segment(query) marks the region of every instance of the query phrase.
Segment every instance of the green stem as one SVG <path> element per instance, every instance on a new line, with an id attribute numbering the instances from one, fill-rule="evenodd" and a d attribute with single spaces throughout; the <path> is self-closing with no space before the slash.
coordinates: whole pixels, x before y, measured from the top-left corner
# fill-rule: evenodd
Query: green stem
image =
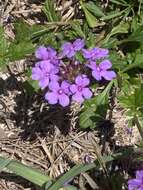
<path id="1" fill-rule="evenodd" d="M 143 128 L 141 126 L 137 116 L 135 114 L 134 119 L 134 121 L 137 127 L 143 141 Z"/>

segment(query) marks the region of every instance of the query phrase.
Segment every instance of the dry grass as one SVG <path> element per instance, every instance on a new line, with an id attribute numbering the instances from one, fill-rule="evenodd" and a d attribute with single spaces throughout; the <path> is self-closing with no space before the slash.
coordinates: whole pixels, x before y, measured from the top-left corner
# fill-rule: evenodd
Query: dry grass
<path id="1" fill-rule="evenodd" d="M 82 131 L 78 128 L 76 128 L 77 124 L 77 115 L 80 109 L 79 105 L 73 106 L 71 110 L 64 110 L 59 107 L 55 107 L 49 108 L 46 102 L 43 101 L 41 95 L 36 95 L 29 97 L 23 92 L 22 82 L 25 77 L 21 74 L 17 77 L 15 74 L 22 73 L 25 67 L 25 60 L 22 60 L 11 65 L 11 72 L 0 73 L 0 99 L 1 97 L 0 106 L 0 155 L 19 160 L 20 162 L 33 167 L 38 168 L 52 177 L 55 178 L 66 172 L 72 166 L 75 164 L 96 160 L 98 153 L 109 154 L 114 150 L 114 145 L 123 146 L 130 146 L 134 144 L 138 141 L 139 135 L 135 130 L 134 137 L 127 133 L 126 126 L 126 120 L 123 116 L 122 110 L 119 111 L 118 106 L 113 113 L 112 121 L 114 122 L 114 128 L 111 127 L 111 123 L 104 123 L 101 129 L 94 131 Z M 43 17 L 41 10 L 42 3 L 40 1 L 20 0 L 6 0 L 1 2 L 1 14 L 2 16 L 0 22 L 4 25 L 7 36 L 14 38 L 13 27 L 13 21 L 18 18 L 22 18 L 31 25 L 35 23 L 46 22 Z M 0 173 L 0 189 L 3 190 L 8 189 L 19 190 L 23 189 L 28 190 L 37 189 L 35 187 L 21 179 L 6 175 L 5 173 Z M 76 9 L 72 0 L 68 1 L 57 1 L 58 9 L 61 10 L 63 17 L 63 21 L 67 20 L 72 18 L 76 12 Z M 89 180 L 90 186 L 95 185 L 94 183 L 86 173 L 83 177 Z M 81 188 L 82 186 L 82 173 L 78 180 Z"/>

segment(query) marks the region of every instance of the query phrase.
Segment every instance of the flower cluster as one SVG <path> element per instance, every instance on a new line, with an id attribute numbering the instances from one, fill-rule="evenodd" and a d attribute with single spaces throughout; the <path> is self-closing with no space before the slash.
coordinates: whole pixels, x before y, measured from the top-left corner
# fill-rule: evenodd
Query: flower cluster
<path id="1" fill-rule="evenodd" d="M 139 170 L 137 171 L 136 172 L 136 178 L 134 179 L 130 179 L 128 182 L 128 190 L 143 190 L 143 170 Z"/>
<path id="2" fill-rule="evenodd" d="M 112 66 L 111 62 L 107 59 L 109 52 L 107 49 L 99 48 L 98 47 L 91 49 L 85 49 L 85 44 L 84 40 L 80 39 L 76 39 L 73 43 L 69 42 L 65 42 L 61 47 L 61 51 L 59 53 L 54 49 L 50 47 L 46 47 L 42 46 L 37 49 L 35 55 L 38 61 L 32 69 L 32 79 L 38 81 L 41 89 L 48 89 L 45 95 L 45 99 L 51 104 L 55 104 L 59 103 L 60 105 L 64 107 L 69 105 L 71 100 L 81 103 L 86 99 L 90 99 L 92 96 L 92 92 L 89 86 L 91 82 L 90 81 L 91 76 L 98 81 L 104 79 L 109 81 L 116 77 L 116 73 L 114 71 L 110 70 Z M 85 63 L 81 63 L 76 58 L 77 52 L 84 59 Z"/>

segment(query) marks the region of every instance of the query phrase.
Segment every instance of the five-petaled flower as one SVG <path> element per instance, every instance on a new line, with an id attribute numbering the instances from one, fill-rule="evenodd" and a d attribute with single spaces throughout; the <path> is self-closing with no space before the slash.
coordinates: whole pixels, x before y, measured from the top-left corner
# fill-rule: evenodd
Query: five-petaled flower
<path id="1" fill-rule="evenodd" d="M 107 69 L 109 69 L 113 66 L 112 65 L 110 61 L 109 60 L 105 60 L 103 61 L 98 65 L 97 66 L 96 62 L 92 61 L 89 62 L 91 63 L 87 65 L 88 67 L 92 69 L 92 75 L 95 79 L 99 81 L 100 79 L 101 81 L 102 77 L 105 79 L 110 81 L 111 80 L 115 78 L 116 77 L 116 73 L 114 71 L 110 70 Z"/>
<path id="2" fill-rule="evenodd" d="M 41 46 L 36 50 L 35 54 L 36 58 L 40 60 L 50 60 L 52 64 L 57 65 L 61 64 L 60 63 L 60 60 L 58 59 L 56 50 L 52 49 L 54 48 L 49 47 L 45 48 L 47 47 Z"/>
<path id="3" fill-rule="evenodd" d="M 62 46 L 61 48 L 62 50 L 62 54 L 61 52 L 62 57 L 66 57 L 65 56 L 69 58 L 72 58 L 76 53 L 76 52 L 81 50 L 84 46 L 85 45 L 84 40 L 78 39 L 76 39 L 73 43 L 69 42 L 65 42 Z"/>
<path id="4" fill-rule="evenodd" d="M 49 85 L 49 82 L 55 80 L 53 81 L 57 81 L 59 78 L 57 74 L 59 72 L 59 68 L 55 66 L 52 64 L 51 63 L 49 60 L 43 60 L 45 61 L 41 61 L 36 64 L 35 67 L 32 68 L 32 78 L 33 80 L 37 80 L 39 81 L 39 85 L 41 88 L 42 89 L 43 89 Z"/>
<path id="5" fill-rule="evenodd" d="M 88 59 L 95 60 L 107 57 L 109 52 L 107 49 L 100 48 L 96 47 L 97 48 L 88 49 L 90 50 L 84 49 L 82 51 L 84 58 Z"/>
<path id="6" fill-rule="evenodd" d="M 41 46 L 36 50 L 35 55 L 38 60 L 39 60 L 32 69 L 32 79 L 38 81 L 42 90 L 46 88 L 47 92 L 45 95 L 45 99 L 51 104 L 56 104 L 58 103 L 64 107 L 69 105 L 72 100 L 77 101 L 75 102 L 83 103 L 85 99 L 90 99 L 92 96 L 92 92 L 89 87 L 90 83 L 89 77 L 91 77 L 89 72 L 88 66 L 91 70 L 92 76 L 98 81 L 105 79 L 109 81 L 116 77 L 116 73 L 112 70 L 110 70 L 112 66 L 111 62 L 106 58 L 109 53 L 108 49 L 105 49 L 97 47 L 90 49 L 84 49 L 85 41 L 82 39 L 77 39 L 71 43 L 72 42 L 65 42 L 61 47 L 61 51 L 58 53 L 54 48 Z M 76 56 L 77 51 L 82 59 L 82 64 L 79 60 L 80 57 Z M 85 65 L 83 62 L 84 59 Z"/>
<path id="7" fill-rule="evenodd" d="M 143 190 L 143 170 L 139 170 L 137 171 L 136 172 L 136 177 L 137 178 L 133 179 L 128 180 L 128 190 Z"/>
<path id="8" fill-rule="evenodd" d="M 78 102 L 81 103 L 85 100 L 83 99 L 90 99 L 92 95 L 92 93 L 89 88 L 90 87 L 86 87 L 89 85 L 90 81 L 87 77 L 86 75 L 81 75 L 77 76 L 75 80 L 75 84 L 72 84 L 70 87 L 70 89 L 73 95 L 72 98 L 73 100 Z"/>
<path id="9" fill-rule="evenodd" d="M 49 103 L 52 104 L 56 104 L 58 103 L 64 107 L 68 106 L 70 102 L 69 97 L 70 93 L 69 88 L 69 83 L 65 81 L 64 80 L 61 84 L 61 85 L 57 82 L 51 82 L 49 85 L 50 92 L 47 92 L 45 95 L 45 99 L 48 100 Z"/>

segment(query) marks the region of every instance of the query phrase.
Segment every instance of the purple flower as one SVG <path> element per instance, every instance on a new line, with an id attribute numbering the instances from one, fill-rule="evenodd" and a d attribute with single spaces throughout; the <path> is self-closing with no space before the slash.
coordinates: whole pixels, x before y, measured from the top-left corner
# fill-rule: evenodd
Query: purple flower
<path id="1" fill-rule="evenodd" d="M 80 75 L 78 76 L 77 76 L 75 80 L 75 84 L 71 85 L 70 88 L 70 89 L 72 93 L 73 94 L 72 99 L 80 103 L 81 103 L 85 100 L 83 99 L 90 99 L 92 95 L 92 93 L 88 87 L 86 86 L 89 85 L 90 81 L 87 77 L 86 75 Z"/>
<path id="2" fill-rule="evenodd" d="M 113 71 L 107 69 L 109 69 L 113 66 L 112 65 L 110 61 L 109 60 L 105 60 L 103 61 L 98 65 L 93 61 L 89 62 L 91 63 L 87 65 L 88 67 L 92 69 L 92 75 L 95 79 L 99 81 L 100 79 L 101 81 L 102 77 L 105 79 L 110 81 L 111 80 L 116 77 L 116 73 Z"/>
<path id="3" fill-rule="evenodd" d="M 85 45 L 84 40 L 78 39 L 76 39 L 73 43 L 67 42 L 64 43 L 61 48 L 62 50 L 62 54 L 61 52 L 62 57 L 67 56 L 68 58 L 72 58 L 76 53 L 76 52 L 81 50 L 84 46 Z"/>
<path id="4" fill-rule="evenodd" d="M 41 46 L 36 50 L 35 54 L 36 58 L 43 60 L 45 60 L 49 59 L 49 55 L 46 47 L 42 46 Z"/>
<path id="5" fill-rule="evenodd" d="M 75 51 L 79 51 L 84 47 L 85 43 L 83 39 L 81 40 L 82 39 L 77 39 L 73 42 L 73 46 Z"/>
<path id="6" fill-rule="evenodd" d="M 64 107 L 68 106 L 70 102 L 69 97 L 70 92 L 69 90 L 69 86 L 70 86 L 68 82 L 64 81 L 63 81 L 60 86 L 58 82 L 52 82 L 49 84 L 49 88 L 51 91 L 52 92 L 47 92 L 45 95 L 45 99 L 48 100 L 49 103 L 52 104 L 58 104 L 56 103 L 60 102 L 58 103 Z"/>
<path id="7" fill-rule="evenodd" d="M 61 48 L 62 50 L 62 56 L 67 56 L 69 58 L 73 57 L 75 55 L 75 51 L 72 43 L 68 42 L 67 42 L 63 44 Z"/>
<path id="8" fill-rule="evenodd" d="M 143 170 L 139 170 L 137 171 L 136 172 L 136 178 L 134 179 L 129 180 L 128 183 L 128 190 L 143 190 Z"/>
<path id="9" fill-rule="evenodd" d="M 41 88 L 42 89 L 43 89 L 49 85 L 50 80 L 55 81 L 56 81 L 60 78 L 56 75 L 59 71 L 59 68 L 51 64 L 52 63 L 48 60 L 44 60 L 46 61 L 41 61 L 36 64 L 35 67 L 32 68 L 32 78 L 33 80 L 37 80 L 39 81 L 39 85 Z"/>
<path id="10" fill-rule="evenodd" d="M 50 60 L 52 64 L 57 65 L 61 64 L 60 63 L 59 59 L 58 61 L 57 53 L 53 48 L 49 47 L 45 48 L 47 47 L 41 46 L 36 50 L 35 54 L 36 58 L 40 59 L 41 60 Z"/>
<path id="11" fill-rule="evenodd" d="M 107 49 L 100 48 L 96 47 L 97 48 L 88 49 L 90 50 L 84 49 L 83 50 L 83 54 L 84 58 L 89 59 L 95 60 L 107 57 L 109 52 Z"/>

